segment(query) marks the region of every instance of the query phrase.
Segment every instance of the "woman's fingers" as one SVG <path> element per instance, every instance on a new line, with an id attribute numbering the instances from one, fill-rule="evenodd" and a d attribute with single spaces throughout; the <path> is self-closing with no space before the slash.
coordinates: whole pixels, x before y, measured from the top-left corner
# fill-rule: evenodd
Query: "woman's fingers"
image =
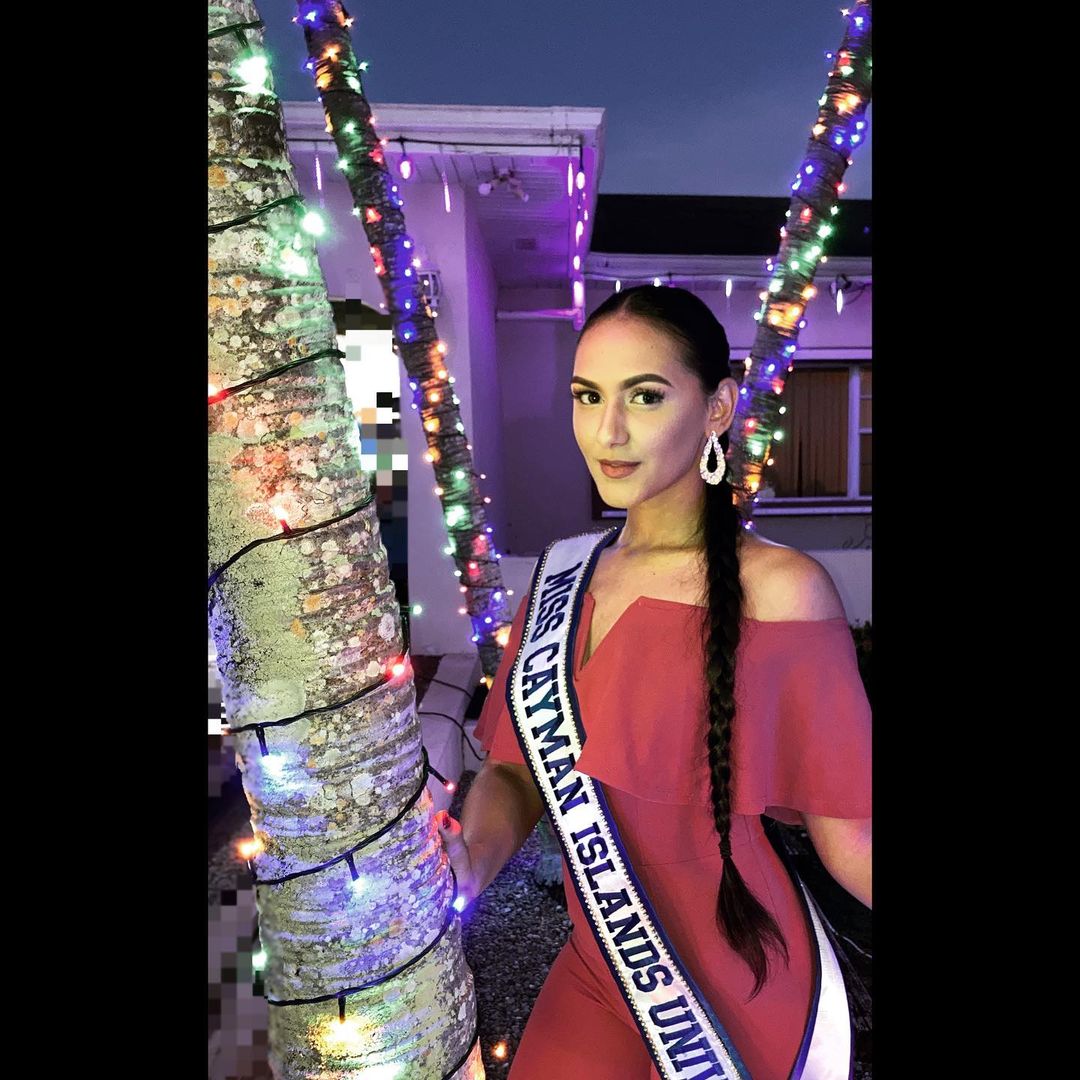
<path id="1" fill-rule="evenodd" d="M 446 811 L 440 811 L 436 816 L 436 822 L 441 835 L 457 881 L 457 906 L 459 911 L 473 899 L 471 876 L 471 867 L 467 845 L 464 841 L 461 824 Z"/>
<path id="2" fill-rule="evenodd" d="M 435 816 L 441 834 L 448 848 L 463 846 L 462 829 L 460 822 L 455 819 L 446 811 L 441 811 Z"/>

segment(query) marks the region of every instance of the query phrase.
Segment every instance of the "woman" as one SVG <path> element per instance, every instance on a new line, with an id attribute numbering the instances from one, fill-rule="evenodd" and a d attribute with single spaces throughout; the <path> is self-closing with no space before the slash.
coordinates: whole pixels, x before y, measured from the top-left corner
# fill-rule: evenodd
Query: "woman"
<path id="1" fill-rule="evenodd" d="M 646 286 L 614 294 L 589 317 L 578 340 L 571 383 L 574 437 L 605 502 L 627 510 L 625 525 L 595 555 L 577 607 L 567 666 L 587 740 L 577 757 L 576 770 L 598 781 L 627 855 L 671 944 L 734 1046 L 751 1080 L 784 1080 L 802 1075 L 816 993 L 817 942 L 798 888 L 765 835 L 760 814 L 805 827 L 827 870 L 850 893 L 871 907 L 870 715 L 844 610 L 829 574 L 810 557 L 745 529 L 711 445 L 726 448 L 740 388 L 730 374 L 727 335 L 705 303 L 684 289 Z M 583 906 L 580 889 L 566 889 L 573 932 L 549 972 L 511 1064 L 511 1080 L 649 1080 L 660 1073 Z M 520 648 L 528 603 L 522 601 L 476 731 L 489 754 L 465 801 L 460 824 L 443 814 L 440 826 L 461 890 L 468 899 L 479 894 L 524 842 L 545 808 L 507 710 L 507 681 Z M 846 1059 L 818 1075 L 848 1075 Z"/>

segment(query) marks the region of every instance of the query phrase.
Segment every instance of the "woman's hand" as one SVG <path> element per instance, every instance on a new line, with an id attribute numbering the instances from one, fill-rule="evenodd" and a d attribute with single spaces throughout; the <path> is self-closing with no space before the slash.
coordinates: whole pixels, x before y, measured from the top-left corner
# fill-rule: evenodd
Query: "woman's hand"
<path id="1" fill-rule="evenodd" d="M 461 824 L 446 811 L 440 811 L 436 815 L 436 822 L 443 840 L 452 867 L 456 876 L 457 886 L 457 910 L 463 910 L 479 893 L 468 847 L 465 843 Z"/>

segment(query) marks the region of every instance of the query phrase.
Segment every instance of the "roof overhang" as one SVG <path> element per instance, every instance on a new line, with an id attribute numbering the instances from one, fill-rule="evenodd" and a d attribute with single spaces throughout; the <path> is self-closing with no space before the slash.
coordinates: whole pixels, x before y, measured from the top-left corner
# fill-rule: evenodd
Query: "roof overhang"
<path id="1" fill-rule="evenodd" d="M 588 107 L 536 107 L 371 103 L 373 122 L 384 144 L 384 157 L 403 192 L 418 184 L 459 186 L 477 218 L 498 285 L 505 288 L 569 286 L 575 254 L 588 252 L 604 153 L 604 109 Z M 323 108 L 319 102 L 284 102 L 283 107 L 289 149 L 294 161 L 316 153 L 336 154 L 331 136 L 326 132 Z M 414 167 L 409 181 L 401 180 L 399 166 L 406 152 Z M 345 183 L 340 174 L 326 169 L 323 182 Z M 580 194 L 574 181 L 579 168 L 585 173 L 585 185 Z M 490 195 L 481 195 L 478 189 L 484 182 L 494 182 Z M 579 240 L 575 235 L 580 213 L 585 228 Z M 497 179 L 503 174 L 513 174 L 515 185 Z M 514 190 L 529 195 L 525 201 Z"/>

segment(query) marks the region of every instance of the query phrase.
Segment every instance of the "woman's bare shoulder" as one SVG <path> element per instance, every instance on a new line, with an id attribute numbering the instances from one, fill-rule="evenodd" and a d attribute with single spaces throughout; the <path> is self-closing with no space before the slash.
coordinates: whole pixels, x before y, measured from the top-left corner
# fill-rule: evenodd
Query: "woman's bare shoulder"
<path id="1" fill-rule="evenodd" d="M 814 558 L 792 547 L 773 542 L 747 531 L 740 552 L 740 577 L 744 593 L 744 610 L 748 617 L 763 621 L 799 621 L 820 620 L 846 616 L 844 607 L 834 582 L 826 569 Z"/>

